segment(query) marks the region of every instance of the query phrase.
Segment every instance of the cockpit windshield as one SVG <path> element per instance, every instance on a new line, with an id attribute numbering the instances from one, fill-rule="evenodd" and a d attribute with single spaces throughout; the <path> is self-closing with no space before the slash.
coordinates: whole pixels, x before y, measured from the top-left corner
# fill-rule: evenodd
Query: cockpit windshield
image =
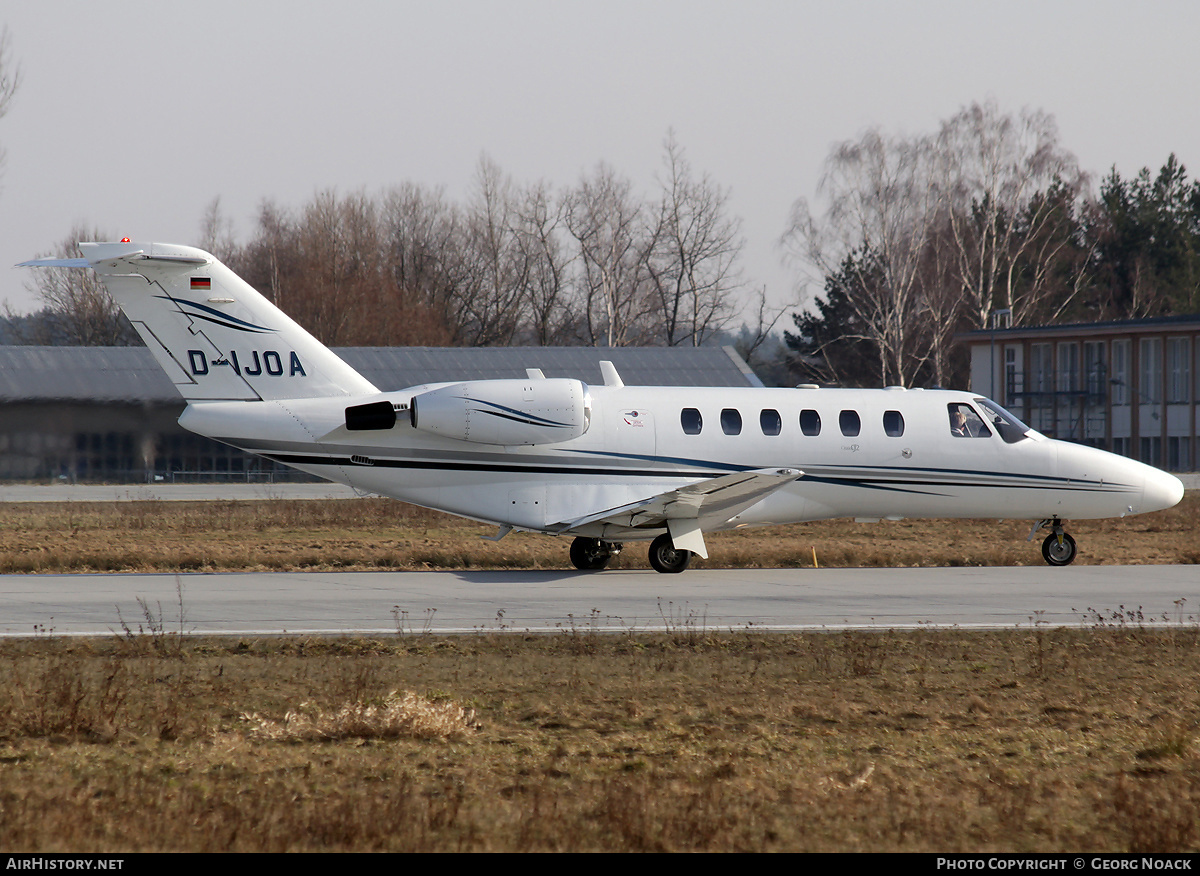
<path id="1" fill-rule="evenodd" d="M 990 420 L 995 430 L 1006 443 L 1014 444 L 1028 437 L 1041 436 L 1008 411 L 996 403 L 987 399 L 978 397 L 973 400 L 984 415 L 985 419 Z"/>

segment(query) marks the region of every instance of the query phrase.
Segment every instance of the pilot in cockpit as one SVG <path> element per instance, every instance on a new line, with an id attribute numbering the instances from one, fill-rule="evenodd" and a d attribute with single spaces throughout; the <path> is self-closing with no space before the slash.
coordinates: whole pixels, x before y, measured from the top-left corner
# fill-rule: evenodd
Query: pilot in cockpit
<path id="1" fill-rule="evenodd" d="M 948 410 L 951 434 L 957 437 L 978 438 L 991 436 L 991 430 L 970 405 L 959 403 L 948 404 Z"/>

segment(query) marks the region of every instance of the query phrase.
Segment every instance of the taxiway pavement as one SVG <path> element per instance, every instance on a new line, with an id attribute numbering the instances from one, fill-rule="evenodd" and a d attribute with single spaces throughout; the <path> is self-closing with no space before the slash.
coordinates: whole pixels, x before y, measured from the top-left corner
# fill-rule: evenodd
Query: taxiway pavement
<path id="1" fill-rule="evenodd" d="M 588 573 L 561 571 L 327 572 L 210 574 L 0 575 L 0 635 L 111 635 L 160 629 L 198 634 L 408 634 L 511 630 L 560 631 L 595 629 L 605 631 L 890 628 L 917 627 L 1016 627 L 1110 623 L 1200 623 L 1200 566 L 1109 566 L 870 569 L 697 570 L 673 576 L 635 570 Z"/>

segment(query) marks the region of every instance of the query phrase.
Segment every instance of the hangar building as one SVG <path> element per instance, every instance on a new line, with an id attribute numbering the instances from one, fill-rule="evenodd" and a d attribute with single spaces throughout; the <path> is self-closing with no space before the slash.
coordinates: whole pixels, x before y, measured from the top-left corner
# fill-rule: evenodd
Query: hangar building
<path id="1" fill-rule="evenodd" d="M 0 346 L 0 480 L 141 483 L 156 481 L 244 481 L 313 480 L 309 476 L 183 430 L 175 421 L 185 408 L 181 397 L 145 347 L 70 347 Z M 612 360 L 626 384 L 698 386 L 759 386 L 763 385 L 732 347 L 668 348 L 500 347 L 494 348 L 339 348 L 334 351 L 384 392 L 432 382 L 524 377 L 527 368 L 540 368 L 547 377 L 574 377 L 589 383 L 602 383 L 598 361 Z"/>

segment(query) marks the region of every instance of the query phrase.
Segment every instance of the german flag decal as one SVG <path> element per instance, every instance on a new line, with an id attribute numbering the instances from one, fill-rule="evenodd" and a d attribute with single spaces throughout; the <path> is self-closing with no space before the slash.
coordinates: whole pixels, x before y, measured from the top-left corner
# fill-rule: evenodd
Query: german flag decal
<path id="1" fill-rule="evenodd" d="M 211 278 L 207 277 L 192 277 L 190 288 L 193 290 L 199 290 L 208 291 L 211 287 Z"/>

